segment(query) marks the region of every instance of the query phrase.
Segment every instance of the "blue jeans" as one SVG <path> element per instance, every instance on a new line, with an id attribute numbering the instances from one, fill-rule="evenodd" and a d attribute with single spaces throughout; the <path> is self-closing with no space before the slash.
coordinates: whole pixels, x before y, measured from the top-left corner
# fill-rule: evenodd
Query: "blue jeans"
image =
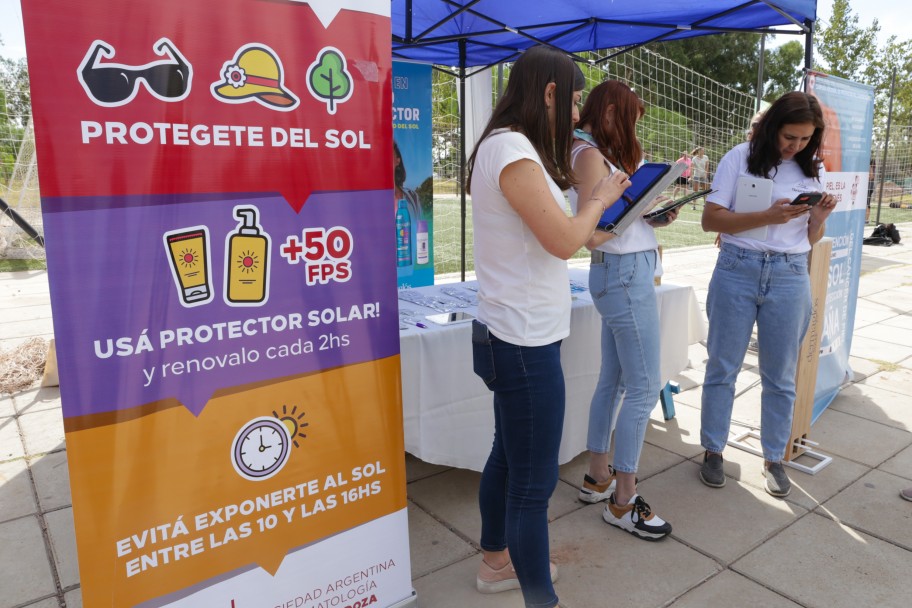
<path id="1" fill-rule="evenodd" d="M 526 347 L 509 344 L 491 335 L 484 324 L 473 320 L 473 343 L 474 371 L 494 393 L 495 434 L 492 449 L 481 477 L 479 499 L 482 522 L 481 547 L 487 551 L 499 551 L 508 548 L 528 608 L 552 608 L 558 601 L 551 581 L 547 513 L 548 503 L 558 481 L 558 454 L 562 433 L 565 405 L 565 388 L 560 359 L 560 341 L 540 347 Z"/>
<path id="2" fill-rule="evenodd" d="M 702 395 L 701 445 L 708 451 L 721 454 L 728 439 L 736 379 L 742 365 L 755 321 L 758 328 L 759 369 L 761 377 L 761 445 L 765 461 L 778 462 L 784 457 L 790 435 L 796 390 L 795 377 L 801 342 L 809 324 L 811 308 L 810 284 L 806 254 L 767 253 L 723 244 L 711 280 L 707 297 L 708 331 L 708 359 Z"/>
<path id="3" fill-rule="evenodd" d="M 587 446 L 592 453 L 608 453 L 611 443 L 611 430 L 615 427 L 614 469 L 627 473 L 636 473 L 650 414 L 658 399 L 661 388 L 660 369 L 660 327 L 654 281 L 656 250 L 624 254 L 604 254 L 604 262 L 590 265 L 589 286 L 594 304 L 602 318 L 600 375 L 590 407 Z"/>

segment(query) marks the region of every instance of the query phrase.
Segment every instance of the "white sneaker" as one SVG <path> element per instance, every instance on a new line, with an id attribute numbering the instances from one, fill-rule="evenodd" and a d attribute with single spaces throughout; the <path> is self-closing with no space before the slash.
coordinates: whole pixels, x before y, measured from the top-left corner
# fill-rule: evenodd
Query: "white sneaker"
<path id="1" fill-rule="evenodd" d="M 615 497 L 612 493 L 603 512 L 603 520 L 609 524 L 627 531 L 636 536 L 645 540 L 655 541 L 663 538 L 672 532 L 672 526 L 652 512 L 650 507 L 638 494 L 634 495 L 626 505 L 620 506 L 615 503 Z"/>
<path id="2" fill-rule="evenodd" d="M 615 490 L 616 486 L 616 475 L 614 469 L 609 466 L 610 476 L 608 480 L 600 483 L 586 473 L 584 476 L 584 482 L 580 490 L 578 497 L 580 501 L 592 504 L 607 500 Z"/>

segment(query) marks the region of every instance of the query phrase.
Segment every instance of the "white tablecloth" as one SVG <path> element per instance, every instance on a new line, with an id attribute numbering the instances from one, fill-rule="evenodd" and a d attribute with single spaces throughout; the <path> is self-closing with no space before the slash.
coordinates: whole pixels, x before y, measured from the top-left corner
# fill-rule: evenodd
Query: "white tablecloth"
<path id="1" fill-rule="evenodd" d="M 481 471 L 489 454 L 493 438 L 492 394 L 472 370 L 471 323 L 442 326 L 421 318 L 427 329 L 410 325 L 400 332 L 405 450 L 426 462 Z M 567 403 L 559 461 L 563 464 L 585 450 L 589 405 L 597 381 L 600 364 L 600 317 L 587 291 L 574 294 L 570 336 L 562 343 L 562 364 L 566 382 Z M 657 290 L 661 326 L 661 368 L 663 383 L 677 375 L 688 366 L 688 346 L 706 338 L 706 326 L 692 287 L 663 284 Z M 588 269 L 572 269 L 570 273 L 572 281 L 582 285 L 588 285 Z M 400 308 L 414 311 L 418 314 L 436 314 L 434 310 L 400 300 Z M 416 289 L 423 294 L 440 294 L 445 285 Z M 474 282 L 452 284 L 458 288 Z M 464 308 L 474 315 L 475 307 Z"/>

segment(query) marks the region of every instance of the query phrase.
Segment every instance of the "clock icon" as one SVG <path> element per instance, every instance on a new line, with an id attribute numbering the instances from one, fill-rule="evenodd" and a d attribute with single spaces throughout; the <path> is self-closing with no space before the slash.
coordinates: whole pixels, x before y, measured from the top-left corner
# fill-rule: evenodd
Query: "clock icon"
<path id="1" fill-rule="evenodd" d="M 286 426 L 280 421 L 272 417 L 264 416 L 252 420 L 243 426 L 236 435 L 232 443 L 231 458 L 235 469 L 242 477 L 254 481 L 260 481 L 270 478 L 281 470 L 288 460 L 290 453 L 291 436 Z"/>

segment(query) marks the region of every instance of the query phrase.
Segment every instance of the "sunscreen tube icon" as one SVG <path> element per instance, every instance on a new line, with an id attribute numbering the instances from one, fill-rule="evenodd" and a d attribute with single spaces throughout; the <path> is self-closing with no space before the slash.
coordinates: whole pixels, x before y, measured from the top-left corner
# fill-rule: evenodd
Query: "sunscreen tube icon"
<path id="1" fill-rule="evenodd" d="M 263 305 L 268 297 L 270 240 L 257 221 L 258 209 L 251 206 L 234 207 L 234 216 L 240 220 L 236 232 L 229 234 L 227 240 L 225 266 L 225 297 L 227 304 L 235 306 Z"/>
<path id="2" fill-rule="evenodd" d="M 191 307 L 207 303 L 212 300 L 211 277 L 208 230 L 204 225 L 167 232 L 163 236 L 164 242 L 172 273 L 182 306 Z"/>

